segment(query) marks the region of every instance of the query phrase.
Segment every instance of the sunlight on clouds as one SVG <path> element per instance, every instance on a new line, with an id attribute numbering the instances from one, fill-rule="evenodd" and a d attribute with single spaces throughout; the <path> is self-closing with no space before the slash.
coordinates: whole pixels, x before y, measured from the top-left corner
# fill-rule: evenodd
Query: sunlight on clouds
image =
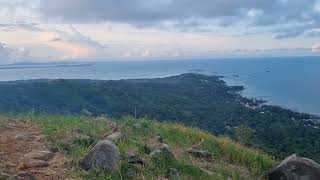
<path id="1" fill-rule="evenodd" d="M 39 39 L 48 46 L 52 48 L 54 48 L 62 52 L 63 53 L 56 58 L 58 59 L 65 60 L 86 59 L 93 58 L 97 57 L 100 52 L 103 51 L 103 47 L 101 46 L 97 43 L 88 39 L 84 38 L 80 35 L 76 34 L 77 33 L 70 34 L 59 32 L 52 32 L 48 31 L 50 32 L 40 32 L 39 35 Z"/>

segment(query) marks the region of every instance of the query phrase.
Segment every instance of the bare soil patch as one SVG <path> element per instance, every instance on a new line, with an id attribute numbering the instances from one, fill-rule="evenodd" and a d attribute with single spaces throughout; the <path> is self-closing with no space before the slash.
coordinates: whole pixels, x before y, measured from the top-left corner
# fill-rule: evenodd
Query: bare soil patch
<path id="1" fill-rule="evenodd" d="M 31 173 L 38 179 L 50 180 L 61 179 L 65 179 L 64 173 L 63 166 L 66 160 L 65 156 L 60 153 L 54 153 L 53 157 L 47 161 L 49 166 L 45 167 L 41 167 L 21 168 L 24 157 L 24 155 L 33 151 L 49 151 L 46 142 L 45 137 L 42 133 L 40 128 L 34 124 L 30 123 L 25 123 L 13 120 L 9 120 L 1 124 L 0 129 L 0 173 L 4 173 L 8 174 L 12 176 L 17 174 L 21 172 L 26 172 Z"/>

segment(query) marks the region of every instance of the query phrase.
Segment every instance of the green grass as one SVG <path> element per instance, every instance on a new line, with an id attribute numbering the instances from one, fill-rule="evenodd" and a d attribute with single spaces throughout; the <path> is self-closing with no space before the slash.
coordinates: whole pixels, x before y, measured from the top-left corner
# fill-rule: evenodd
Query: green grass
<path id="1" fill-rule="evenodd" d="M 81 159 L 90 149 L 95 143 L 102 139 L 103 135 L 110 130 L 106 121 L 98 120 L 88 117 L 75 116 L 41 115 L 37 116 L 31 115 L 22 115 L 15 118 L 22 119 L 37 124 L 43 129 L 48 141 L 51 146 L 66 154 L 69 159 L 65 166 L 67 171 L 67 175 L 76 179 L 155 179 L 161 177 L 165 177 L 170 168 L 178 169 L 183 179 L 211 179 L 222 180 L 230 178 L 234 180 L 249 179 L 257 179 L 263 175 L 274 166 L 276 162 L 272 158 L 260 151 L 248 148 L 229 139 L 224 137 L 216 137 L 197 128 L 189 128 L 179 124 L 169 123 L 161 123 L 145 119 L 135 119 L 131 117 L 124 117 L 116 121 L 121 130 L 125 135 L 124 139 L 117 143 L 119 149 L 121 154 L 120 170 L 112 174 L 108 174 L 97 171 L 85 172 L 78 166 Z M 145 152 L 144 145 L 157 135 L 160 135 L 169 146 L 177 158 L 173 161 L 167 161 L 162 159 L 156 160 L 151 160 L 149 156 Z M 198 160 L 186 153 L 186 150 L 192 146 L 199 143 L 202 150 L 207 150 L 213 154 L 213 162 L 205 162 Z M 146 161 L 146 165 L 141 168 L 136 168 L 127 163 L 127 151 L 134 150 Z M 210 172 L 210 174 L 204 173 L 203 166 Z"/>

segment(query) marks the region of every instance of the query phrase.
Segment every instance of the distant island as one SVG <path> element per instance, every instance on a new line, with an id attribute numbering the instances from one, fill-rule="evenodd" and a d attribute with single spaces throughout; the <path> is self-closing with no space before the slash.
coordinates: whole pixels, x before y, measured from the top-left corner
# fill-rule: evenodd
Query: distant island
<path id="1" fill-rule="evenodd" d="M 295 153 L 320 161 L 320 145 L 319 141 L 320 133 L 319 118 L 308 114 L 295 112 L 281 107 L 265 105 L 262 101 L 243 97 L 238 93 L 245 87 L 239 86 L 227 86 L 220 76 L 189 73 L 171 77 L 151 79 L 138 79 L 111 81 L 99 80 L 67 80 L 63 79 L 51 80 L 40 80 L 0 82 L 0 111 L 4 113 L 10 112 L 16 113 L 51 114 L 79 114 L 89 116 L 102 116 L 117 118 L 124 116 L 143 117 L 160 121 L 178 122 L 188 126 L 198 127 L 217 135 L 225 135 L 235 139 L 235 130 L 239 127 L 247 127 L 253 130 L 253 137 L 246 145 L 261 149 L 279 159 Z"/>
<path id="2" fill-rule="evenodd" d="M 37 68 L 35 69 L 42 68 L 48 68 L 65 67 L 77 67 L 86 66 L 90 66 L 93 64 L 91 63 L 77 63 L 79 64 L 73 63 L 57 63 L 39 64 L 34 63 L 28 64 L 30 63 L 27 63 L 23 64 L 14 64 L 4 65 L 0 65 L 0 69 L 32 69 Z"/>

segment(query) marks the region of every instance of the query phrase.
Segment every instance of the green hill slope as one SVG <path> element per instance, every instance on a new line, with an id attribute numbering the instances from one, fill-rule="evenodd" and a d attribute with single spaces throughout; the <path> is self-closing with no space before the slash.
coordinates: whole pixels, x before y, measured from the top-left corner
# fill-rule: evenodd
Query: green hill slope
<path id="1" fill-rule="evenodd" d="M 112 174 L 104 174 L 97 171 L 91 171 L 87 172 L 81 169 L 79 165 L 81 160 L 93 146 L 97 142 L 103 139 L 104 134 L 110 132 L 114 123 L 104 118 L 96 118 L 72 116 L 52 116 L 48 115 L 38 116 L 26 116 L 14 117 L 28 123 L 39 125 L 52 149 L 57 149 L 67 155 L 68 160 L 65 166 L 67 176 L 76 179 L 125 179 L 129 178 L 136 179 L 157 179 L 167 177 L 169 169 L 175 169 L 179 172 L 181 179 L 215 179 L 219 180 L 231 178 L 235 180 L 242 179 L 258 179 L 274 166 L 276 162 L 271 157 L 260 151 L 248 148 L 225 137 L 216 137 L 197 128 L 188 128 L 180 124 L 172 123 L 162 123 L 145 119 L 137 119 L 130 117 L 126 117 L 116 120 L 117 131 L 121 132 L 124 135 L 122 139 L 116 142 L 121 154 L 120 169 Z M 174 154 L 175 159 L 171 161 L 167 161 L 160 159 L 156 160 L 152 160 L 146 151 L 145 145 L 150 145 L 156 136 L 160 136 L 165 143 L 168 144 L 170 151 Z M 133 170 L 128 161 L 128 152 L 134 151 L 144 160 L 145 165 Z M 212 155 L 211 159 L 208 161 L 204 159 L 195 157 L 186 150 L 195 146 L 201 150 L 206 151 Z"/>

